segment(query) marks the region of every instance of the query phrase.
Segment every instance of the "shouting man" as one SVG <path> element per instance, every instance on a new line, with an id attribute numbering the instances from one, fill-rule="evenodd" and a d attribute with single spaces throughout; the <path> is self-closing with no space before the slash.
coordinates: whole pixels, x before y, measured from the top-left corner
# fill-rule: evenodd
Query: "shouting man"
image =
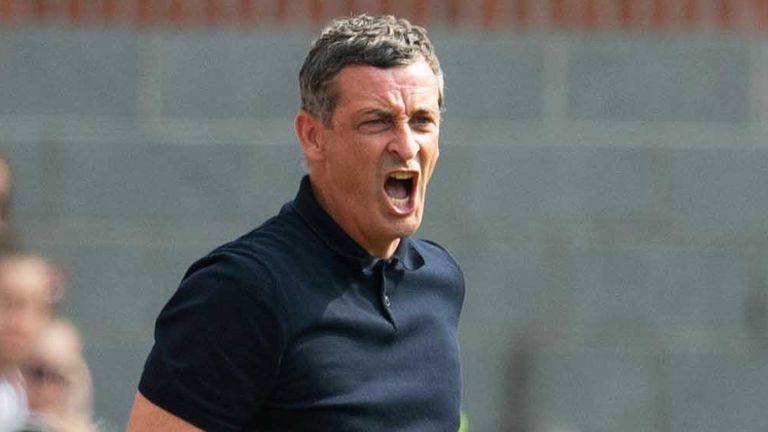
<path id="1" fill-rule="evenodd" d="M 458 265 L 440 245 L 410 237 L 421 224 L 428 183 L 438 160 L 443 87 L 442 70 L 425 30 L 402 19 L 362 15 L 334 21 L 314 42 L 300 71 L 301 106 L 294 124 L 309 169 L 294 200 L 286 204 L 279 213 L 252 232 L 218 248 L 192 266 L 157 320 L 154 346 L 145 365 L 128 428 L 132 431 L 440 431 L 457 431 L 460 422 L 461 378 L 457 329 L 464 293 L 463 275 Z"/>

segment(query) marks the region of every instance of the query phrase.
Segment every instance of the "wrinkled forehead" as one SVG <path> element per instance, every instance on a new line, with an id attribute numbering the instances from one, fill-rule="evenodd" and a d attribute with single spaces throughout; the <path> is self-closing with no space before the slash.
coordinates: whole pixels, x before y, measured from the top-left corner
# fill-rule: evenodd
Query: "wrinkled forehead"
<path id="1" fill-rule="evenodd" d="M 341 70 L 334 79 L 336 103 L 354 101 L 358 102 L 373 101 L 380 99 L 384 101 L 391 98 L 398 99 L 404 97 L 418 99 L 420 105 L 433 105 L 436 110 L 440 108 L 439 80 L 426 62 L 418 62 L 416 63 L 383 68 L 366 65 L 350 65 Z"/>

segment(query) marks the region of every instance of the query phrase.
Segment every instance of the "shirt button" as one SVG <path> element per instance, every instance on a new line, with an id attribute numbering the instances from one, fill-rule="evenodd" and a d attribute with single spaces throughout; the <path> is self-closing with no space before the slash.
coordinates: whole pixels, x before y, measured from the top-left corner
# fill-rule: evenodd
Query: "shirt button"
<path id="1" fill-rule="evenodd" d="M 389 296 L 385 295 L 384 298 L 384 304 L 388 309 L 391 305 L 391 302 Z"/>

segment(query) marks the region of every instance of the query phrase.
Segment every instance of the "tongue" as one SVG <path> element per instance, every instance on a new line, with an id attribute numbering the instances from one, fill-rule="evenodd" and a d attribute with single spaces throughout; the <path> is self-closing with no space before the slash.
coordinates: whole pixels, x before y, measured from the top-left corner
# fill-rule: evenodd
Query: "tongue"
<path id="1" fill-rule="evenodd" d="M 385 183 L 385 190 L 388 196 L 392 198 L 399 199 L 404 199 L 408 197 L 407 181 L 400 180 L 396 180 L 389 178 Z"/>

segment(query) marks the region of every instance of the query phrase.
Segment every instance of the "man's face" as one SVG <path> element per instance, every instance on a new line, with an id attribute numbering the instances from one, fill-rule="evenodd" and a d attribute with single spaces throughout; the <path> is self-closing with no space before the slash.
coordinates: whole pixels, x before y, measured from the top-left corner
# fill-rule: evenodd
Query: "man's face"
<path id="1" fill-rule="evenodd" d="M 13 366 L 28 355 L 36 339 L 49 320 L 51 313 L 51 275 L 50 270 L 45 263 L 36 259 L 10 259 L 0 263 L 0 366 Z"/>
<path id="2" fill-rule="evenodd" d="M 399 238 L 412 234 L 421 225 L 427 186 L 439 156 L 438 147 L 440 116 L 438 79 L 427 63 L 422 61 L 414 64 L 384 69 L 370 66 L 348 66 L 341 70 L 334 82 L 338 102 L 332 117 L 330 128 L 320 127 L 319 139 L 324 150 L 322 160 L 312 165 L 313 182 L 316 170 L 320 170 L 317 177 L 324 179 L 318 187 L 328 210 L 349 234 L 365 248 L 376 255 L 385 256 L 393 252 Z"/>

